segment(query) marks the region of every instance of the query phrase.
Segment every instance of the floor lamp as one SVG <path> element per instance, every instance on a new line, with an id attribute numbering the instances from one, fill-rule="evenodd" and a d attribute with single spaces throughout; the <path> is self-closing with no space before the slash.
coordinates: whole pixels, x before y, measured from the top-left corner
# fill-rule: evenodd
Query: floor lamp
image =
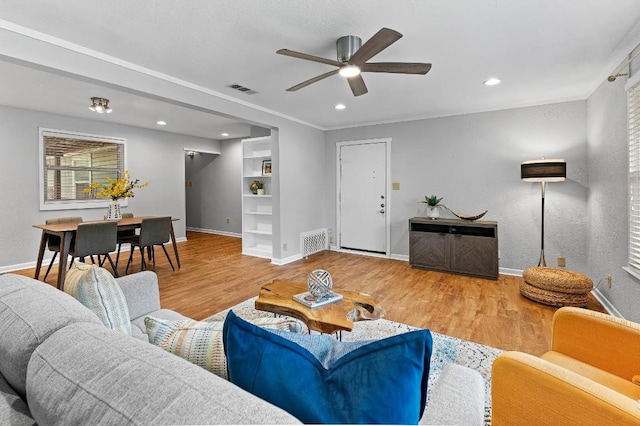
<path id="1" fill-rule="evenodd" d="M 544 251 L 544 209 L 546 184 L 549 182 L 555 182 L 564 181 L 566 177 L 566 162 L 562 159 L 544 159 L 527 161 L 521 163 L 521 180 L 529 182 L 541 182 L 541 251 L 538 266 L 546 266 Z"/>

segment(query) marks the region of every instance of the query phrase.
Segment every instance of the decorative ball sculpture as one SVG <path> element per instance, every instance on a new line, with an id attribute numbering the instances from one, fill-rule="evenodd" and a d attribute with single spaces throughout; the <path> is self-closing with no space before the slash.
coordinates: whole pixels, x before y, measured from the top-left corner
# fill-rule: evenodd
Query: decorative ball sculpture
<path id="1" fill-rule="evenodd" d="M 331 275 L 328 271 L 321 269 L 316 269 L 311 272 L 308 276 L 307 280 L 307 284 L 309 292 L 314 296 L 318 297 L 327 294 L 331 290 L 333 283 Z"/>

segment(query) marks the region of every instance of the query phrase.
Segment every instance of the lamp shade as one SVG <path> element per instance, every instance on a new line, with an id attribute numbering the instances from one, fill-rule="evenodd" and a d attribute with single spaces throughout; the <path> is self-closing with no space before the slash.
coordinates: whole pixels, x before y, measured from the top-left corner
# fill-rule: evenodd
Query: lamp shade
<path id="1" fill-rule="evenodd" d="M 530 182 L 555 182 L 564 181 L 566 178 L 566 162 L 562 159 L 542 159 L 536 160 L 526 161 L 521 164 L 521 179 Z"/>

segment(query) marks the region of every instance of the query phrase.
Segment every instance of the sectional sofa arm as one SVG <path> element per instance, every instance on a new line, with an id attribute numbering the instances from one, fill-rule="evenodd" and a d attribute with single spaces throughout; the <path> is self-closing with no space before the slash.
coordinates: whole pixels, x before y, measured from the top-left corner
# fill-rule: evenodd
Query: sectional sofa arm
<path id="1" fill-rule="evenodd" d="M 570 424 L 589 425 L 640 425 L 640 410 L 636 401 L 571 371 L 529 354 L 518 352 L 504 352 L 494 362 L 492 369 L 492 422 L 493 426 L 510 425 L 566 425 Z"/>
<path id="2" fill-rule="evenodd" d="M 151 271 L 145 271 L 125 276 L 116 279 L 127 301 L 130 318 L 134 319 L 160 309 L 160 299 L 157 275 Z"/>
<path id="3" fill-rule="evenodd" d="M 636 375 L 640 375 L 640 325 L 602 313 L 578 308 L 565 307 L 558 310 L 554 315 L 552 329 L 552 351 L 560 353 L 608 372 L 629 381 Z"/>

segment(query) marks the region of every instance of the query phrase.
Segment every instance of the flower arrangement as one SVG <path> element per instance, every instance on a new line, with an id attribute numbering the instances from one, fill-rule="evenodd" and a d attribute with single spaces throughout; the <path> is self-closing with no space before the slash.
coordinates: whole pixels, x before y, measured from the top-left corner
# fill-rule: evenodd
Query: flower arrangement
<path id="1" fill-rule="evenodd" d="M 146 182 L 141 185 L 139 179 L 132 180 L 128 171 L 124 171 L 121 177 L 116 179 L 107 178 L 108 183 L 91 183 L 89 187 L 84 189 L 84 193 L 91 194 L 92 198 L 111 198 L 114 202 L 122 198 L 129 198 L 135 196 L 133 189 L 137 188 L 139 189 L 148 186 L 151 182 Z"/>

